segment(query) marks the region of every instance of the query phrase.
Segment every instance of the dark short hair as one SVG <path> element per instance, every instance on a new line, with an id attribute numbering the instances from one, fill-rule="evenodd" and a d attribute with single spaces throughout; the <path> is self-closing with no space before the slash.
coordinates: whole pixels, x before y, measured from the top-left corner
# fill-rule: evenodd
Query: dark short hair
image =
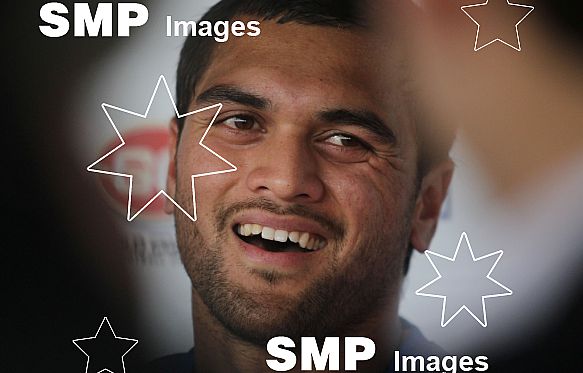
<path id="1" fill-rule="evenodd" d="M 349 0 L 221 0 L 202 16 L 200 20 L 214 22 L 231 20 L 237 16 L 243 16 L 256 17 L 260 20 L 271 20 L 281 24 L 292 22 L 309 25 L 316 25 L 342 28 L 363 27 L 365 23 L 360 11 L 363 1 Z M 213 38 L 199 37 L 189 37 L 185 42 L 181 51 L 177 72 L 177 79 L 176 92 L 178 113 L 187 113 L 193 97 L 196 84 L 209 65 L 216 43 Z M 184 118 L 178 118 L 178 128 L 181 130 L 184 123 Z"/>
<path id="2" fill-rule="evenodd" d="M 208 21 L 213 22 L 233 20 L 237 16 L 244 16 L 255 17 L 260 20 L 270 20 L 282 24 L 293 22 L 308 25 L 316 25 L 347 29 L 354 28 L 365 28 L 367 24 L 363 9 L 368 1 L 362 0 L 221 0 L 206 12 L 199 21 Z M 216 43 L 213 38 L 199 37 L 188 37 L 183 45 L 177 70 L 177 83 L 176 87 L 177 107 L 179 113 L 187 113 L 195 93 L 195 86 L 210 64 L 212 56 Z M 411 98 L 412 114 L 415 118 L 417 132 L 418 164 L 418 182 L 433 165 L 448 158 L 454 137 L 454 133 L 436 135 L 437 131 L 444 131 L 441 127 L 429 125 L 428 121 L 422 115 L 423 110 L 413 105 L 418 100 Z M 413 248 L 409 247 L 405 260 L 404 272 L 407 273 Z M 184 124 L 184 118 L 177 118 L 178 129 L 180 134 Z"/>

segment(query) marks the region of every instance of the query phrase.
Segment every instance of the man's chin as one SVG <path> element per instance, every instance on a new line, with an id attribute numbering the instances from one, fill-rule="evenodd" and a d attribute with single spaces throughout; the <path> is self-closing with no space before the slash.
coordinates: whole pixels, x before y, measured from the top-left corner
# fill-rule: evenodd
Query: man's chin
<path id="1" fill-rule="evenodd" d="M 265 346 L 269 339 L 279 335 L 284 335 L 292 337 L 296 335 L 301 324 L 301 320 L 294 320 L 295 311 L 298 307 L 296 300 L 291 296 L 272 288 L 278 285 L 267 285 L 281 280 L 273 280 L 272 276 L 278 276 L 272 273 L 256 274 L 258 286 L 254 286 L 250 289 L 231 286 L 220 289 L 215 288 L 210 292 L 199 293 L 211 313 L 233 336 L 250 343 Z M 266 275 L 270 280 L 262 279 Z M 269 288 L 273 291 L 264 291 Z"/>
<path id="2" fill-rule="evenodd" d="M 356 277 L 347 275 L 345 271 L 333 270 L 323 272 L 317 277 L 286 276 L 276 271 L 268 271 L 248 268 L 244 271 L 232 271 L 235 267 L 227 266 L 221 267 L 219 259 L 214 270 L 204 275 L 205 270 L 192 277 L 194 288 L 212 316 L 221 323 L 230 334 L 246 342 L 264 346 L 274 336 L 286 336 L 296 340 L 303 336 L 313 336 L 317 338 L 342 335 L 365 321 L 369 314 L 384 304 L 388 279 L 377 279 L 376 286 L 364 286 L 371 282 L 364 271 L 363 278 L 358 278 L 361 272 L 356 273 Z"/>

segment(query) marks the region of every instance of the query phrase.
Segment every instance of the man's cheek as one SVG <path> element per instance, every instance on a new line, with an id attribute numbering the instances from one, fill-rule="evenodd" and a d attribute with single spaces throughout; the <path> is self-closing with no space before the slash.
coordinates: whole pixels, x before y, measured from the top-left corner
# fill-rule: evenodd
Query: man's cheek
<path id="1" fill-rule="evenodd" d="M 237 202 L 242 199 L 241 194 L 236 187 L 240 184 L 239 171 L 234 172 L 194 178 L 194 189 L 198 218 L 213 224 L 213 228 L 217 224 L 218 212 L 222 209 L 228 207 L 230 203 Z"/>
<path id="2" fill-rule="evenodd" d="M 347 237 L 353 236 L 366 235 L 370 229 L 378 225 L 379 216 L 392 212 L 391 204 L 387 200 L 387 193 L 379 193 L 378 188 L 374 188 L 373 181 L 360 175 L 356 174 L 354 175 L 348 175 L 344 178 L 334 183 L 335 189 L 330 193 L 334 193 L 333 199 L 339 202 L 338 210 L 341 212 L 343 218 L 347 221 L 349 230 Z"/>
<path id="3" fill-rule="evenodd" d="M 193 175 L 202 175 L 212 173 L 219 171 L 228 170 L 234 168 L 224 160 L 228 160 L 231 164 L 232 152 L 227 152 L 224 146 L 220 146 L 209 139 L 205 139 L 202 146 L 196 139 L 202 135 L 198 134 L 190 135 L 183 134 L 176 155 L 177 159 L 178 171 L 189 178 Z"/>
<path id="4" fill-rule="evenodd" d="M 395 217 L 402 217 L 404 212 L 407 208 L 407 193 L 397 190 L 388 183 L 361 177 L 352 178 L 343 187 L 344 191 L 343 195 L 341 209 L 349 223 L 349 227 L 356 230 L 357 239 L 360 241 L 367 240 L 372 236 L 378 237 L 384 234 L 390 234 L 391 228 L 396 225 L 400 226 L 403 222 L 394 221 Z"/>
<path id="5" fill-rule="evenodd" d="M 394 208 L 397 198 L 395 198 L 395 192 L 385 180 L 380 181 L 372 179 L 363 173 L 349 173 L 331 182 L 333 192 L 336 196 L 336 200 L 341 204 L 340 208 L 351 215 L 356 214 L 361 214 L 365 217 L 371 215 L 375 215 L 375 212 L 381 208 L 384 210 Z"/>

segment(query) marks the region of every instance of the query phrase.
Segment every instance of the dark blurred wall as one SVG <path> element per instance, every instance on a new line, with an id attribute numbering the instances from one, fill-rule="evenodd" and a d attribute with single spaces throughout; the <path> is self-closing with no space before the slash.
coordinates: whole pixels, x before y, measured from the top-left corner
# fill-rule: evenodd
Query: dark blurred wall
<path id="1" fill-rule="evenodd" d="M 97 192 L 95 182 L 75 158 L 74 144 L 68 135 L 73 124 L 69 122 L 70 98 L 78 94 L 71 88 L 116 47 L 117 38 L 80 38 L 66 37 L 55 39 L 44 37 L 38 29 L 40 8 L 44 2 L 29 1 L 5 5 L 2 24 L 4 69 L 2 91 L 4 113 L 2 137 L 2 242 L 2 335 L 2 372 L 82 372 L 86 363 L 86 356 L 72 343 L 72 339 L 93 336 L 104 316 L 108 316 L 117 336 L 141 338 L 135 326 L 134 288 L 127 264 L 127 253 L 122 240 Z M 128 372 L 139 361 L 139 343 L 125 359 Z M 72 10 L 73 2 L 63 2 Z"/>

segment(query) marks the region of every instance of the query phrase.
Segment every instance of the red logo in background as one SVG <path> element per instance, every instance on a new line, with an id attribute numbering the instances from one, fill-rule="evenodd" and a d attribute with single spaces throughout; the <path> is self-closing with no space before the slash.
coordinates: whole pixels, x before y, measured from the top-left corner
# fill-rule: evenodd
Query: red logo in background
<path id="1" fill-rule="evenodd" d="M 124 133 L 125 145 L 100 162 L 104 169 L 116 172 L 134 175 L 132 189 L 132 206 L 143 206 L 159 191 L 165 189 L 166 178 L 169 158 L 169 136 L 167 128 L 157 127 L 150 127 L 146 128 L 138 128 Z M 113 200 L 116 209 L 125 215 L 127 211 L 129 183 L 129 178 L 100 174 L 99 177 L 102 185 L 108 196 Z M 165 201 L 163 195 L 153 201 L 140 215 L 147 218 L 160 218 L 166 215 L 163 210 Z M 119 140 L 117 138 L 105 147 L 105 153 L 119 144 Z"/>

